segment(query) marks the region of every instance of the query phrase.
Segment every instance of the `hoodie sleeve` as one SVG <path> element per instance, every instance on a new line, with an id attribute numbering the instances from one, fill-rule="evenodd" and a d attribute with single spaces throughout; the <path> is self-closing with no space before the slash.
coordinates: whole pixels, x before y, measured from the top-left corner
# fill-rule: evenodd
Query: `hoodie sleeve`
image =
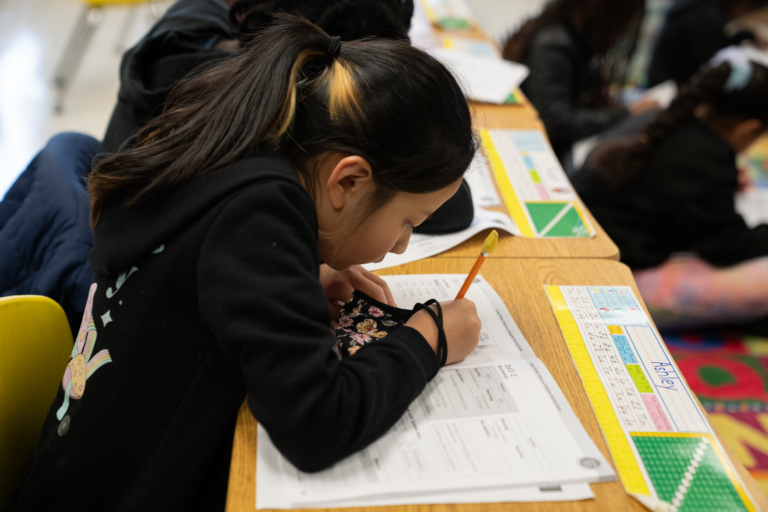
<path id="1" fill-rule="evenodd" d="M 213 333 L 222 350 L 242 370 L 247 386 L 249 407 L 284 456 L 302 471 L 318 471 L 365 447 L 386 432 L 401 416 L 438 370 L 437 358 L 426 340 L 414 328 L 402 327 L 358 351 L 356 355 L 340 361 L 334 352 L 335 338 L 330 328 L 330 315 L 323 289 L 318 280 L 319 262 L 314 205 L 304 190 L 294 183 L 278 181 L 253 186 L 240 193 L 225 206 L 212 225 L 203 243 L 198 264 L 199 305 L 202 321 Z"/>

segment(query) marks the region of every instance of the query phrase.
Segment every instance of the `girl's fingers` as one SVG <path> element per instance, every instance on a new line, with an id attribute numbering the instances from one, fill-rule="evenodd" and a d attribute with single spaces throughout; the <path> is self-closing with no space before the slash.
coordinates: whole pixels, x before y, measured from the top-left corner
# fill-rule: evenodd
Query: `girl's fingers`
<path id="1" fill-rule="evenodd" d="M 388 304 L 386 295 L 382 287 L 363 276 L 357 275 L 354 284 L 354 288 L 366 294 L 377 301 Z"/>
<path id="2" fill-rule="evenodd" d="M 382 289 L 386 297 L 386 303 L 391 306 L 396 307 L 398 306 L 396 304 L 390 289 L 387 283 L 380 277 L 376 275 L 369 271 L 365 270 L 367 277 L 375 283 L 379 285 Z"/>

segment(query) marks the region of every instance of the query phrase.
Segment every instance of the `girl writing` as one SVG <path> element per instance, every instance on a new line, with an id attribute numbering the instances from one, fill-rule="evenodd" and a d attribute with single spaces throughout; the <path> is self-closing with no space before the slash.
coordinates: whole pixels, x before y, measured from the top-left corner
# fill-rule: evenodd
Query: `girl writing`
<path id="1" fill-rule="evenodd" d="M 284 455 L 302 471 L 320 471 L 370 443 L 389 430 L 438 370 L 438 325 L 425 310 L 343 360 L 337 357 L 328 304 L 346 300 L 356 288 L 386 303 L 393 302 L 385 282 L 357 266 L 406 249 L 411 232 L 455 192 L 478 147 L 468 107 L 458 83 L 440 63 L 403 41 L 375 39 L 341 43 L 305 20 L 280 15 L 242 53 L 179 83 L 162 114 L 142 129 L 132 147 L 100 159 L 89 181 L 95 241 L 92 260 L 96 274 L 83 323 L 58 395 L 45 422 L 38 450 L 14 510 L 223 510 L 237 410 L 247 394 L 249 408 Z M 459 300 L 442 305 L 448 363 L 463 359 L 478 343 L 480 323 L 471 301 Z"/>

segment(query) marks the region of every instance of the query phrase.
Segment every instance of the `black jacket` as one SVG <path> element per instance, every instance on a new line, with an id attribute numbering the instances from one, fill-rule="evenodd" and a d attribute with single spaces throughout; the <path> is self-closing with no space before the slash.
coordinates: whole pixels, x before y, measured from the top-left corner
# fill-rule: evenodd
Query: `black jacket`
<path id="1" fill-rule="evenodd" d="M 247 395 L 249 408 L 283 454 L 301 470 L 321 470 L 372 442 L 389 430 L 438 370 L 436 354 L 418 331 L 403 325 L 342 361 L 337 358 L 326 298 L 317 278 L 320 265 L 315 207 L 288 164 L 277 156 L 262 156 L 247 159 L 195 180 L 153 204 L 127 209 L 116 199 L 106 205 L 95 229 L 95 245 L 91 258 L 96 274 L 89 339 L 96 341 L 91 348 L 77 346 L 74 361 L 104 363 L 89 375 L 80 399 L 71 398 L 61 421 L 56 415 L 65 400 L 61 387 L 45 422 L 35 459 L 14 511 L 70 510 L 149 511 L 223 510 L 237 410 Z"/>
<path id="2" fill-rule="evenodd" d="M 713 265 L 725 267 L 768 254 L 768 224 L 749 229 L 734 207 L 734 197 L 737 187 L 738 173 L 735 163 L 735 154 L 728 144 L 703 124 L 694 120 L 680 126 L 662 141 L 652 147 L 644 170 L 637 181 L 625 188 L 613 189 L 597 174 L 590 170 L 590 162 L 572 178 L 573 185 L 590 210 L 621 251 L 621 260 L 634 269 L 660 266 L 673 252 L 692 252 Z"/>
<path id="3" fill-rule="evenodd" d="M 164 103 L 174 86 L 193 69 L 205 63 L 228 57 L 229 53 L 212 47 L 218 39 L 235 39 L 228 17 L 228 7 L 220 0 L 178 0 L 152 28 L 139 43 L 125 53 L 121 63 L 118 99 L 102 143 L 104 152 L 114 152 L 152 118 L 160 114 Z"/>
<path id="4" fill-rule="evenodd" d="M 656 42 L 648 72 L 648 86 L 652 87 L 668 80 L 674 80 L 679 85 L 686 82 L 711 58 L 721 49 L 733 44 L 737 44 L 754 35 L 747 32 L 740 32 L 732 37 L 726 37 L 725 30 L 728 20 L 718 0 L 677 0 L 668 13 L 665 24 Z"/>
<path id="5" fill-rule="evenodd" d="M 530 76 L 520 85 L 523 91 L 537 110 L 552 144 L 554 150 L 561 162 L 569 153 L 574 142 L 600 133 L 629 114 L 624 107 L 593 108 L 589 106 L 590 100 L 589 94 L 596 79 L 596 71 L 590 68 L 592 52 L 584 38 L 567 24 L 556 24 L 541 30 L 533 39 L 522 63 L 530 68 Z"/>

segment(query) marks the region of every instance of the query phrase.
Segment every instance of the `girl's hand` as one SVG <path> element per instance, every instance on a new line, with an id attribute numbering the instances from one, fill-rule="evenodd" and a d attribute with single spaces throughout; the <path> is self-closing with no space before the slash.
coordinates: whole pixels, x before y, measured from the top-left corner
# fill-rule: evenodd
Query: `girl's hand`
<path id="1" fill-rule="evenodd" d="M 652 109 L 660 109 L 661 107 L 659 103 L 655 100 L 645 99 L 640 99 L 630 104 L 628 107 L 629 112 L 633 115 L 637 115 L 645 112 Z"/>
<path id="2" fill-rule="evenodd" d="M 352 266 L 347 271 L 337 271 L 332 269 L 324 263 L 320 268 L 320 282 L 324 289 L 331 311 L 332 318 L 337 319 L 343 306 L 350 298 L 354 290 L 359 290 L 377 301 L 396 307 L 391 291 L 384 280 L 359 265 Z"/>
<path id="3" fill-rule="evenodd" d="M 475 349 L 479 341 L 479 334 L 482 324 L 477 314 L 475 304 L 466 298 L 453 301 L 444 302 L 440 303 L 443 315 L 443 327 L 445 332 L 448 350 L 447 360 L 446 364 L 460 362 Z M 436 324 L 426 311 L 422 310 L 413 315 L 406 324 L 420 332 L 437 353 L 437 346 L 438 332 Z"/>

